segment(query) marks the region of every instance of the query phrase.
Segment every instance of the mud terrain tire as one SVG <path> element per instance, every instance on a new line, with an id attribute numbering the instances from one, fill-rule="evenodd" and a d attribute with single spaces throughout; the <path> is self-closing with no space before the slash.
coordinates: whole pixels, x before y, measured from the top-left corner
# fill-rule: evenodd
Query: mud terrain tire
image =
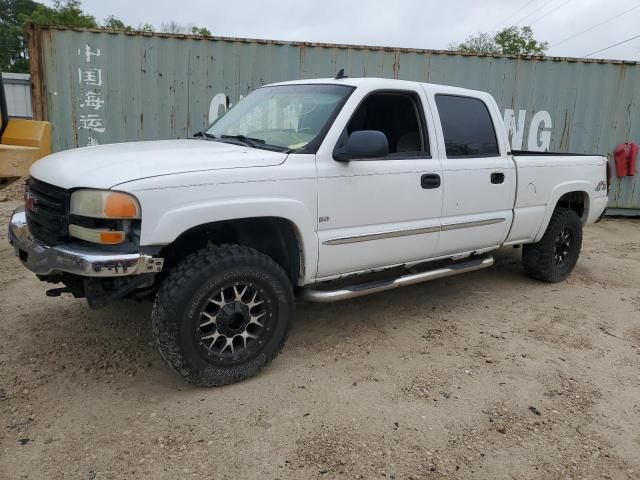
<path id="1" fill-rule="evenodd" d="M 251 248 L 236 245 L 220 246 L 211 245 L 190 255 L 172 270 L 159 289 L 152 312 L 153 331 L 159 351 L 166 362 L 190 383 L 202 386 L 218 386 L 238 382 L 252 377 L 272 360 L 283 348 L 293 316 L 295 302 L 291 284 L 283 269 L 269 257 Z"/>
<path id="2" fill-rule="evenodd" d="M 580 253 L 582 241 L 582 221 L 575 211 L 565 208 L 556 208 L 552 216 L 546 231 L 538 243 L 524 245 L 522 255 L 525 273 L 532 278 L 552 283 L 560 282 L 566 279 L 575 267 Z"/>

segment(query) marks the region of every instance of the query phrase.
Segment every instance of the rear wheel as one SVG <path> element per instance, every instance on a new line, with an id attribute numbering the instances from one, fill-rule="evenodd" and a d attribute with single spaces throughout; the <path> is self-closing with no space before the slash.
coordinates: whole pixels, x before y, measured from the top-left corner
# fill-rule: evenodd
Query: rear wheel
<path id="1" fill-rule="evenodd" d="M 565 208 L 557 208 L 554 212 L 546 231 L 539 243 L 524 245 L 522 254 L 524 269 L 527 275 L 540 280 L 553 283 L 559 282 L 567 278 L 574 268 L 577 262 L 580 253 L 582 241 L 582 224 L 580 218 L 575 211 Z"/>
<path id="2" fill-rule="evenodd" d="M 294 309 L 294 299 L 291 285 L 284 271 L 270 258 L 250 248 L 239 246 L 212 246 L 201 250 L 190 256 L 173 270 L 160 288 L 152 313 L 152 321 L 158 347 L 163 358 L 189 382 L 204 386 L 222 385 L 241 381 L 254 375 L 280 352 L 286 340 Z"/>

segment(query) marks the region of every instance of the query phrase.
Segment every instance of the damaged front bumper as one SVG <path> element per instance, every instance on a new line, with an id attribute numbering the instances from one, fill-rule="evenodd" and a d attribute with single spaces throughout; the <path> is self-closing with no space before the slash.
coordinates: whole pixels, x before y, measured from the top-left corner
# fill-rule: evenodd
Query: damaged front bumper
<path id="1" fill-rule="evenodd" d="M 9 242 L 14 248 L 16 255 L 27 268 L 39 276 L 54 275 L 58 273 L 67 273 L 84 277 L 118 277 L 161 272 L 163 265 L 163 259 L 140 253 L 128 253 L 101 251 L 79 243 L 74 243 L 52 246 L 45 245 L 33 237 L 28 227 L 24 207 L 19 207 L 12 215 L 9 226 Z"/>

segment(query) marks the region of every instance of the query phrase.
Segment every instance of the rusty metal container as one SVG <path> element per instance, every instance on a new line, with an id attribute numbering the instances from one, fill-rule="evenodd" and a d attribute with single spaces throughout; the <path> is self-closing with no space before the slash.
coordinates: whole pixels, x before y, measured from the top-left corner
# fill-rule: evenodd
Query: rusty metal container
<path id="1" fill-rule="evenodd" d="M 628 141 L 640 142 L 640 63 L 634 62 L 550 57 L 515 57 L 492 55 L 476 55 L 442 51 L 181 35 L 138 33 L 117 33 L 95 30 L 75 30 L 52 27 L 31 27 L 29 32 L 32 63 L 33 118 L 49 120 L 54 124 L 53 150 L 115 142 L 186 137 L 203 128 L 225 110 L 225 95 L 234 103 L 251 90 L 263 84 L 292 79 L 333 76 L 342 67 L 349 76 L 376 76 L 445 84 L 489 91 L 503 110 L 513 149 L 543 150 L 611 155 L 616 145 Z M 640 175 L 614 180 L 611 194 L 610 213 L 640 215 Z"/>

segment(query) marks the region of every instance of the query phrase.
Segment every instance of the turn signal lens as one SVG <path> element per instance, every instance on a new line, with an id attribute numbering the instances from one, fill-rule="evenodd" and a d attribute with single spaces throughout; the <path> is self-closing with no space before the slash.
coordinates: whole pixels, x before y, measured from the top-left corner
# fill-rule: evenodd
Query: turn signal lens
<path id="1" fill-rule="evenodd" d="M 129 195 L 117 192 L 107 194 L 104 206 L 104 213 L 106 218 L 130 219 L 139 217 L 139 212 L 137 202 Z"/>
<path id="2" fill-rule="evenodd" d="M 115 231 L 100 229 L 92 229 L 73 224 L 69 224 L 69 234 L 73 237 L 94 243 L 113 245 L 122 243 L 125 241 L 126 235 L 124 231 Z"/>
<path id="3" fill-rule="evenodd" d="M 110 245 L 123 243 L 125 239 L 125 233 L 121 231 L 112 231 L 108 232 L 100 232 L 100 243 L 104 244 L 108 244 Z"/>

